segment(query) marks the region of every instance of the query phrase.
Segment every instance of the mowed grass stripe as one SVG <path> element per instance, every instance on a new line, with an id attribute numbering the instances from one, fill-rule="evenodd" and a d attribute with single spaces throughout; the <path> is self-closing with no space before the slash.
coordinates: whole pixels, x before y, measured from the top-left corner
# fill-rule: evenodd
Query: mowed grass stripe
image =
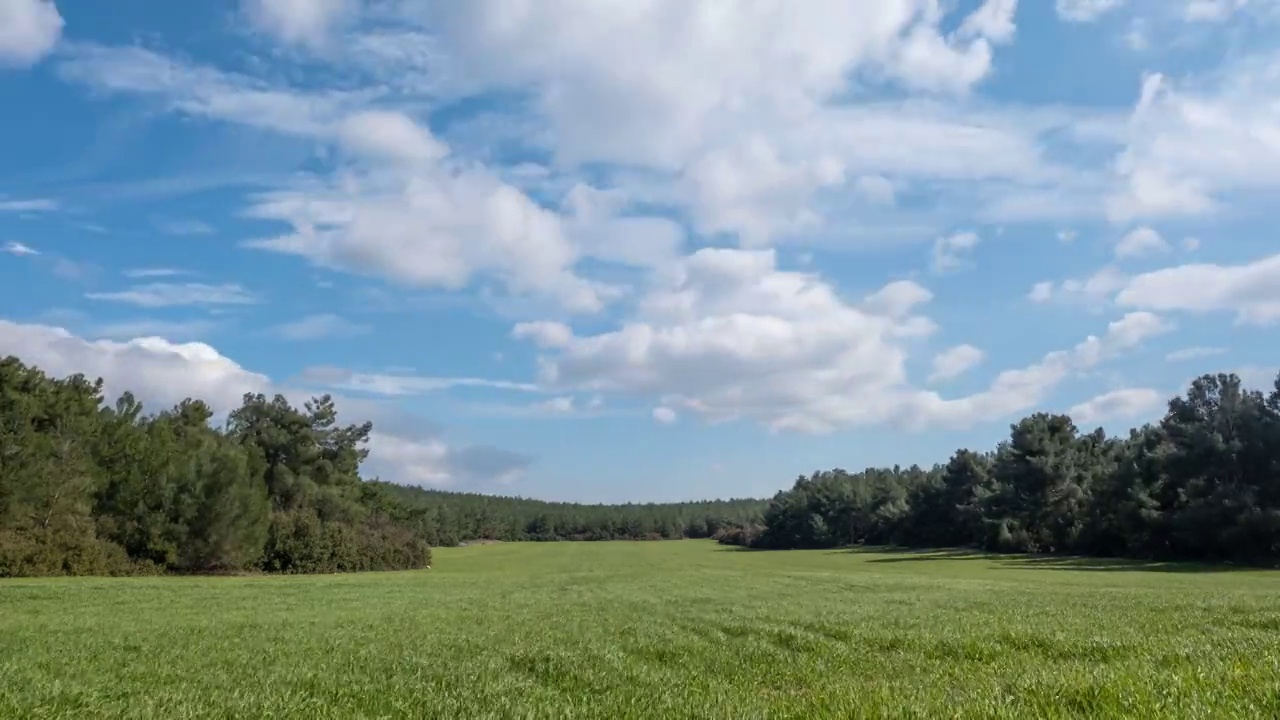
<path id="1" fill-rule="evenodd" d="M 309 577 L 67 579 L 0 581 L 0 717 L 319 717 L 560 718 L 1065 717 L 1273 717 L 1280 713 L 1280 573 L 1083 560 L 1001 557 L 959 552 L 741 552 L 707 542 L 513 544 L 437 549 L 432 571 Z"/>

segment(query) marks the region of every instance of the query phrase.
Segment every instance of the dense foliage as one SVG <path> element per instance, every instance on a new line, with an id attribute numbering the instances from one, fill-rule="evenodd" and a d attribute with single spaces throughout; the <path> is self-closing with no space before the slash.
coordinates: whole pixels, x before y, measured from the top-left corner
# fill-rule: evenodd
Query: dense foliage
<path id="1" fill-rule="evenodd" d="M 448 546 L 471 540 L 484 539 L 508 541 L 603 540 L 647 540 L 712 537 L 728 529 L 759 522 L 767 503 L 762 500 L 733 500 L 656 504 L 596 505 L 545 502 L 530 499 L 426 490 L 420 488 L 376 483 L 404 505 L 423 511 L 428 519 L 428 531 L 432 545 Z"/>
<path id="2" fill-rule="evenodd" d="M 792 488 L 776 495 L 765 513 L 763 528 L 747 528 L 721 540 L 765 548 L 818 548 L 865 543 L 916 546 L 975 546 L 999 551 L 1273 563 L 1280 559 L 1280 378 L 1269 395 L 1245 389 L 1236 375 L 1206 375 L 1194 381 L 1184 397 L 1172 399 L 1161 422 L 1132 430 L 1126 438 L 1108 438 L 1101 429 L 1083 434 L 1066 415 L 1035 414 L 1013 425 L 1009 439 L 987 454 L 959 449 L 945 466 L 820 472 L 797 480 Z"/>
<path id="3" fill-rule="evenodd" d="M 249 394 L 221 428 L 211 427 L 212 410 L 200 400 L 189 400 L 150 416 L 129 393 L 105 406 L 100 383 L 77 376 L 57 380 L 11 357 L 0 362 L 0 576 L 161 572 L 220 572 L 250 570 L 299 573 L 415 568 L 429 565 L 431 545 L 455 545 L 472 540 L 589 540 L 709 537 L 724 528 L 759 521 L 765 501 L 725 501 L 655 505 L 581 505 L 422 490 L 360 479 L 371 424 L 338 426 L 334 401 L 326 395 L 295 409 L 285 398 Z"/>
<path id="4" fill-rule="evenodd" d="M 361 482 L 358 472 L 371 426 L 338 426 L 332 399 L 321 396 L 297 410 L 282 397 L 247 396 L 222 429 L 210 427 L 211 409 L 200 400 L 187 400 L 171 409 L 149 416 L 129 393 L 110 406 L 103 405 L 102 384 L 77 376 L 57 380 L 10 357 L 0 362 L 0 576 L 156 572 L 217 572 L 253 569 L 292 573 L 414 568 L 429 564 L 430 548 L 413 524 L 415 513 L 386 503 L 377 489 Z"/>

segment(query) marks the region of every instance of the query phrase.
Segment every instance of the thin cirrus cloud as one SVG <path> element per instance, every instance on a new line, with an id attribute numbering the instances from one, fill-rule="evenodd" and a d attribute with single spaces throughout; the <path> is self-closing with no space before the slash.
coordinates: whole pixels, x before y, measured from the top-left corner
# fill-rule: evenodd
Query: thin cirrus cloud
<path id="1" fill-rule="evenodd" d="M 135 286 L 121 291 L 86 293 L 86 297 L 93 300 L 122 303 L 148 308 L 156 308 L 193 305 L 250 305 L 262 302 L 262 298 L 237 284 L 231 283 L 214 285 L 201 283 L 152 283 Z"/>
<path id="2" fill-rule="evenodd" d="M 369 334 L 374 330 L 371 326 L 352 322 L 335 314 L 326 313 L 307 316 L 294 321 L 273 326 L 268 332 L 271 336 L 293 341 L 305 341 L 332 338 L 350 338 Z"/>

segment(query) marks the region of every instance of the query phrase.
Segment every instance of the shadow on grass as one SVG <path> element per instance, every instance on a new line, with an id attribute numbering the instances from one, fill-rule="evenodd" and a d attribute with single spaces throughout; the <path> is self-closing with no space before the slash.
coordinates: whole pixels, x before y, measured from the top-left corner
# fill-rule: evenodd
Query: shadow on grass
<path id="1" fill-rule="evenodd" d="M 940 549 L 923 549 L 892 547 L 860 547 L 837 551 L 892 556 L 869 559 L 868 563 L 896 563 L 947 560 L 985 560 L 1005 569 L 1025 569 L 1071 571 L 1120 572 L 1206 573 L 1234 572 L 1244 570 L 1273 569 L 1264 567 L 1188 562 L 1155 561 L 1074 556 L 1030 555 L 1005 555 L 966 548 Z"/>

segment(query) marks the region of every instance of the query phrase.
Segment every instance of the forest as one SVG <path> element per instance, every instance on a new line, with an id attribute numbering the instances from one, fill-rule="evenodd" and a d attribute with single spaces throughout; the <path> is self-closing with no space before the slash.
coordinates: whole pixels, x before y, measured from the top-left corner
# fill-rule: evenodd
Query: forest
<path id="1" fill-rule="evenodd" d="M 195 398 L 150 414 L 130 393 L 108 405 L 100 381 L 77 376 L 55 379 L 11 356 L 0 361 L 0 576 L 236 572 L 313 573 L 422 568 L 430 565 L 430 548 L 477 540 L 597 540 L 708 537 L 726 527 L 749 525 L 763 514 L 765 501 L 725 501 L 655 505 L 589 506 L 420 490 L 361 478 L 371 424 L 339 426 L 333 398 L 323 395 L 296 409 L 284 398 L 250 395 L 216 428 L 210 406 Z"/>
<path id="2" fill-rule="evenodd" d="M 339 426 L 333 398 L 321 395 L 297 409 L 281 396 L 250 395 L 218 425 L 209 406 L 197 398 L 157 412 L 147 412 L 129 392 L 108 404 L 101 383 L 78 375 L 55 379 L 11 356 L 0 362 L 0 576 L 42 575 L 257 572 L 303 573 L 422 568 L 430 565 L 431 548 L 474 541 L 647 540 L 714 537 L 723 543 L 773 549 L 889 544 L 928 547 L 972 546 L 996 551 L 1271 563 L 1280 557 L 1280 381 L 1268 395 L 1244 388 L 1235 375 L 1204 375 L 1171 402 L 1163 420 L 1112 438 L 1100 429 L 1083 433 L 1068 416 L 1037 413 L 1012 425 L 1010 437 L 992 451 L 958 450 L 945 466 L 817 472 L 771 498 L 659 504 L 588 505 L 428 490 L 361 477 L 371 424 Z"/>
<path id="3" fill-rule="evenodd" d="M 1183 396 L 1172 399 L 1161 421 L 1131 430 L 1126 437 L 1109 437 L 1100 429 L 1084 433 L 1067 415 L 1037 413 L 1012 425 L 1010 437 L 989 453 L 959 449 L 944 466 L 819 472 L 796 480 L 793 487 L 775 495 L 759 524 L 743 526 L 721 536 L 721 542 L 764 548 L 820 548 L 859 544 L 928 547 L 972 546 L 998 552 L 1058 553 L 1143 559 L 1229 561 L 1273 566 L 1280 558 L 1280 377 L 1269 394 L 1245 388 L 1236 375 L 1220 374 L 1198 377 Z"/>

